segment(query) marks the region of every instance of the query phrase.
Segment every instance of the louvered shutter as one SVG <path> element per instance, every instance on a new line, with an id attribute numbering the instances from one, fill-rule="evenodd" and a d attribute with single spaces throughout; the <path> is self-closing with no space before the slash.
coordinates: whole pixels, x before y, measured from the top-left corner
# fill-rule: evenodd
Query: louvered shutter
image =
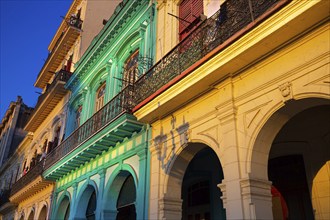
<path id="1" fill-rule="evenodd" d="M 183 0 L 180 5 L 179 8 L 179 17 L 183 19 L 185 19 L 179 21 L 179 28 L 180 40 L 184 39 L 194 28 L 191 26 L 197 26 L 198 21 L 197 23 L 196 21 L 203 12 L 203 0 Z M 187 22 L 193 23 L 192 25 L 191 25 Z M 183 21 L 185 20 L 188 21 L 188 22 Z"/>

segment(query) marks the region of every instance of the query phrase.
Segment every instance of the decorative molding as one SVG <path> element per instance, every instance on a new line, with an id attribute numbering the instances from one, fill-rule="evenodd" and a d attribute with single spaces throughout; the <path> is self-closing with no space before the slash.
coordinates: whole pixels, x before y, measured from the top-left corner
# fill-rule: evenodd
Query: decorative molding
<path id="1" fill-rule="evenodd" d="M 243 199 L 247 199 L 251 201 L 253 204 L 253 198 L 256 198 L 268 201 L 271 201 L 271 182 L 266 180 L 256 179 L 246 178 L 241 180 L 240 181 L 241 191 L 242 197 Z"/>
<path id="2" fill-rule="evenodd" d="M 200 132 L 196 134 L 204 136 L 210 139 L 215 143 L 218 148 L 219 148 L 219 126 L 217 125 L 214 126 L 209 128 L 201 132 Z"/>
<path id="3" fill-rule="evenodd" d="M 308 83 L 303 86 L 311 86 L 309 85 L 318 86 L 325 86 L 329 88 L 330 84 L 330 75 L 325 75 Z"/>
<path id="4" fill-rule="evenodd" d="M 245 130 L 249 129 L 252 124 L 255 120 L 261 113 L 262 109 L 263 108 L 268 105 L 271 101 L 272 100 L 268 101 L 267 101 L 247 111 L 243 114 L 244 122 L 244 124 Z"/>
<path id="5" fill-rule="evenodd" d="M 292 86 L 291 82 L 288 82 L 284 83 L 278 86 L 278 88 L 280 91 L 283 98 L 283 101 L 286 102 L 292 99 L 293 99 Z"/>

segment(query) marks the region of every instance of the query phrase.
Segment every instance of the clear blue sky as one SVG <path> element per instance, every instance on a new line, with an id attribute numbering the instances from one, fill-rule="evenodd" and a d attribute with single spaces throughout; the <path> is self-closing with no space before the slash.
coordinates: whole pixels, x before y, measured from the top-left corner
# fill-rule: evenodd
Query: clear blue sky
<path id="1" fill-rule="evenodd" d="M 48 46 L 62 20 L 61 16 L 65 16 L 73 0 L 0 0 L 0 42 L 0 106 L 1 110 L 0 119 L 0 123 L 11 101 L 16 101 L 18 94 L 22 97 L 24 103 L 31 107 L 35 106 L 37 99 L 41 90 L 33 86 L 36 78 L 43 65 L 48 53 Z"/>

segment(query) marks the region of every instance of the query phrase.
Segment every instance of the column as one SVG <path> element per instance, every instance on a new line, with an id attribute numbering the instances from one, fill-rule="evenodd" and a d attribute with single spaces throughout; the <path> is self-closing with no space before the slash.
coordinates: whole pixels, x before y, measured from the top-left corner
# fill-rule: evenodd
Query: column
<path id="1" fill-rule="evenodd" d="M 100 181 L 98 189 L 97 206 L 95 215 L 95 219 L 105 219 L 102 213 L 104 207 L 103 200 L 104 189 L 105 179 L 106 169 L 101 169 L 98 173 L 100 176 Z"/>
<path id="2" fill-rule="evenodd" d="M 113 88 L 111 84 L 112 82 L 111 77 L 112 79 L 111 72 L 111 68 L 113 60 L 111 58 L 106 65 L 106 70 L 107 74 L 106 79 L 106 88 L 105 99 L 105 103 L 106 103 L 111 100 L 113 92 L 112 89 Z"/>
<path id="3" fill-rule="evenodd" d="M 145 142 L 144 146 L 141 147 L 141 148 L 137 154 L 139 157 L 139 178 L 138 185 L 136 189 L 136 214 L 137 214 L 136 218 L 139 219 L 148 219 L 147 206 L 148 206 L 149 194 L 149 176 L 147 154 L 148 154 L 147 149 L 147 142 Z"/>
<path id="4" fill-rule="evenodd" d="M 245 218 L 254 219 L 273 219 L 272 208 L 271 181 L 255 179 L 249 177 L 247 178 L 241 179 L 240 183 L 243 203 L 244 213 Z"/>
<path id="5" fill-rule="evenodd" d="M 223 148 L 224 153 L 224 157 L 221 163 L 223 170 L 225 179 L 218 186 L 222 192 L 223 196 L 222 197 L 223 203 L 226 210 L 226 215 L 227 219 L 245 219 L 243 211 L 241 190 L 240 181 L 241 175 L 240 171 L 239 156 L 239 148 L 237 139 L 236 116 L 236 108 L 233 103 L 231 103 L 225 106 L 222 105 L 218 110 L 218 117 L 220 124 L 220 134 L 222 137 L 221 147 Z"/>
<path id="6" fill-rule="evenodd" d="M 72 185 L 73 189 L 72 197 L 70 203 L 70 211 L 69 220 L 74 220 L 76 219 L 74 215 L 75 215 L 76 211 L 76 206 L 78 203 L 77 199 L 76 196 L 77 198 L 77 193 L 78 183 L 75 183 Z"/>
<path id="7" fill-rule="evenodd" d="M 91 109 L 93 109 L 94 105 L 93 100 L 91 96 L 92 90 L 91 92 L 91 88 L 86 88 L 85 87 L 84 92 L 82 95 L 84 96 L 84 102 L 82 104 L 83 108 L 82 106 L 81 120 L 82 122 L 81 124 L 86 121 L 89 117 L 89 115 L 92 115 Z"/>

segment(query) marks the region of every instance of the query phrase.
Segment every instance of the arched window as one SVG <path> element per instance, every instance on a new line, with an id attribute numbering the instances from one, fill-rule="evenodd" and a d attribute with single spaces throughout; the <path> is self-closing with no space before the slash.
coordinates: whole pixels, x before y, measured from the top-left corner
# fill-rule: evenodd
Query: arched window
<path id="1" fill-rule="evenodd" d="M 104 105 L 104 99 L 105 93 L 106 83 L 103 83 L 98 89 L 96 93 L 96 97 L 95 110 L 96 112 L 101 109 Z"/>
<path id="2" fill-rule="evenodd" d="M 95 218 L 96 202 L 96 194 L 94 190 L 90 197 L 86 211 L 86 219 L 89 220 L 94 220 Z"/>
<path id="3" fill-rule="evenodd" d="M 136 195 L 136 189 L 133 177 L 132 175 L 129 175 L 124 182 L 122 187 L 120 191 L 117 203 L 117 211 L 118 211 L 116 220 L 124 220 L 128 219 L 131 220 L 135 220 L 136 218 L 136 211 L 135 207 Z"/>
<path id="4" fill-rule="evenodd" d="M 126 61 L 124 65 L 123 80 L 123 88 L 127 86 L 127 85 L 131 85 L 137 80 L 138 76 L 138 62 L 139 50 L 137 50 L 133 53 L 132 53 Z"/>
<path id="5" fill-rule="evenodd" d="M 59 143 L 60 133 L 61 129 L 61 125 L 60 127 L 59 125 L 55 131 L 55 133 L 53 143 L 53 148 L 57 147 Z"/>
<path id="6" fill-rule="evenodd" d="M 203 0 L 184 0 L 180 3 L 179 8 L 179 17 L 181 18 L 179 21 L 179 29 L 180 41 L 186 37 L 198 24 L 201 20 L 200 19 L 200 15 L 203 14 Z"/>
<path id="7" fill-rule="evenodd" d="M 78 106 L 78 107 L 76 111 L 75 126 L 75 128 L 78 128 L 80 125 L 81 115 L 82 109 L 82 105 Z"/>

